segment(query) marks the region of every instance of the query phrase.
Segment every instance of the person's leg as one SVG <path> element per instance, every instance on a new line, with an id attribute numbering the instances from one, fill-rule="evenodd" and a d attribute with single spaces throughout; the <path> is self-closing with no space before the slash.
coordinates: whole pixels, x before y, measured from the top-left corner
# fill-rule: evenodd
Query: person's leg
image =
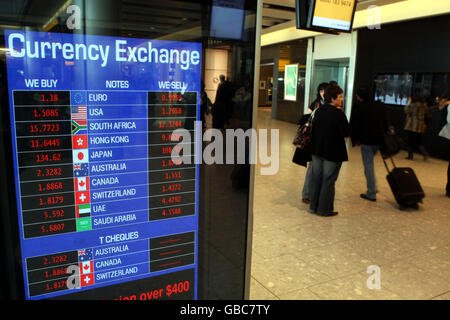
<path id="1" fill-rule="evenodd" d="M 429 154 L 424 145 L 424 135 L 420 133 L 417 133 L 417 143 L 419 151 L 421 152 L 424 158 L 424 160 L 427 160 L 429 158 Z"/>
<path id="2" fill-rule="evenodd" d="M 446 194 L 449 198 L 450 196 L 450 161 L 449 159 L 449 164 L 447 174 L 447 179 Z"/>
<path id="3" fill-rule="evenodd" d="M 335 186 L 335 183 L 338 177 L 342 162 L 335 162 L 324 160 L 322 180 L 317 210 L 317 213 L 325 215 L 333 212 L 334 210 Z"/>
<path id="4" fill-rule="evenodd" d="M 374 170 L 374 157 L 378 150 L 380 146 L 361 145 L 361 150 L 365 176 L 366 177 L 367 191 L 364 195 L 370 200 L 376 200 L 376 182 Z"/>
<path id="5" fill-rule="evenodd" d="M 310 212 L 316 212 L 319 204 L 319 198 L 321 186 L 323 171 L 323 159 L 320 158 L 313 155 L 312 160 L 310 164 L 311 168 L 311 172 L 310 193 Z"/>
<path id="6" fill-rule="evenodd" d="M 413 159 L 413 140 L 414 140 L 413 136 L 413 132 L 409 131 L 407 131 L 407 145 L 408 155 L 406 159 L 414 160 Z"/>
<path id="7" fill-rule="evenodd" d="M 312 176 L 311 161 L 308 165 L 305 177 L 305 179 L 302 191 L 302 198 L 304 202 L 306 202 L 310 200 L 310 187 Z"/>

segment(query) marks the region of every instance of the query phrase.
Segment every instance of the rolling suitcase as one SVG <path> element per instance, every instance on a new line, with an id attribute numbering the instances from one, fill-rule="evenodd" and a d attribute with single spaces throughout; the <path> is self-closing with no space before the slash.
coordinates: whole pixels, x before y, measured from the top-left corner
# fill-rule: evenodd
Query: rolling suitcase
<path id="1" fill-rule="evenodd" d="M 410 207 L 414 208 L 418 208 L 418 203 L 422 201 L 425 196 L 425 194 L 412 168 L 407 167 L 397 168 L 391 156 L 390 158 L 393 166 L 393 170 L 389 170 L 388 166 L 384 157 L 383 158 L 384 163 L 388 172 L 387 179 L 396 201 L 399 205 L 401 210 Z"/>

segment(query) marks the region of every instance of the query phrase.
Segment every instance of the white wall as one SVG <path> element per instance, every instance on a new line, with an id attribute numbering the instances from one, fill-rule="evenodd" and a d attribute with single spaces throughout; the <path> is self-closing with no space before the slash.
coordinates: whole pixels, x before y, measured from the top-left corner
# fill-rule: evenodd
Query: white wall
<path id="1" fill-rule="evenodd" d="M 215 103 L 216 92 L 220 81 L 218 77 L 222 74 L 227 76 L 228 60 L 228 53 L 226 50 L 214 49 L 206 49 L 205 56 L 205 90 L 208 96 L 212 103 Z"/>
<path id="2" fill-rule="evenodd" d="M 345 91 L 346 101 L 346 115 L 349 120 L 350 118 L 352 105 L 353 89 L 353 85 L 356 61 L 357 39 L 357 31 L 353 31 L 352 33 L 342 33 L 338 35 L 324 35 L 316 36 L 313 41 L 308 41 L 307 73 L 306 78 L 306 82 L 309 83 L 309 87 L 305 94 L 305 113 L 311 101 L 310 96 L 316 96 L 316 88 L 313 88 L 314 70 L 314 64 L 315 60 L 325 60 L 348 59 L 349 63 L 349 68 L 347 77 L 347 87 L 342 89 Z"/>

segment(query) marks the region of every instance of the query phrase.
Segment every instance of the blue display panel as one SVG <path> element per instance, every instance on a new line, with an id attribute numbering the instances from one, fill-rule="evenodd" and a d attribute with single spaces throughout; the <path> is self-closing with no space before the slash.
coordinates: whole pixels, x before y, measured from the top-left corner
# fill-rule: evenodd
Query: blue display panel
<path id="1" fill-rule="evenodd" d="M 122 299 L 125 295 L 145 298 L 147 292 L 155 292 L 153 298 L 196 298 L 197 273 L 198 213 L 198 166 L 171 161 L 171 152 L 179 142 L 174 139 L 173 130 L 183 128 L 193 132 L 199 115 L 201 67 L 201 45 L 197 43 L 6 30 L 7 65 L 19 229 L 26 297 L 30 299 L 42 299 L 75 294 L 79 297 Z M 142 292 L 137 292 L 133 286 L 139 287 Z"/>

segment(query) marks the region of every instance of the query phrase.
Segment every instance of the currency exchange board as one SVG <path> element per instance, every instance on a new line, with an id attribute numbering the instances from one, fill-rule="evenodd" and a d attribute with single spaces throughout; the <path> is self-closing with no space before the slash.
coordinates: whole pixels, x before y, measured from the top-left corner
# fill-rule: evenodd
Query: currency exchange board
<path id="1" fill-rule="evenodd" d="M 95 297 L 109 299 L 195 299 L 197 282 L 198 202 L 198 169 L 196 164 L 174 161 L 170 155 L 179 142 L 172 131 L 183 128 L 193 133 L 199 114 L 201 63 L 201 45 L 197 43 L 115 37 L 6 30 L 5 37 L 12 136 L 14 169 L 21 256 L 26 297 L 32 299 L 76 297 L 83 298 Z M 192 140 L 192 151 L 196 149 L 196 141 Z"/>

